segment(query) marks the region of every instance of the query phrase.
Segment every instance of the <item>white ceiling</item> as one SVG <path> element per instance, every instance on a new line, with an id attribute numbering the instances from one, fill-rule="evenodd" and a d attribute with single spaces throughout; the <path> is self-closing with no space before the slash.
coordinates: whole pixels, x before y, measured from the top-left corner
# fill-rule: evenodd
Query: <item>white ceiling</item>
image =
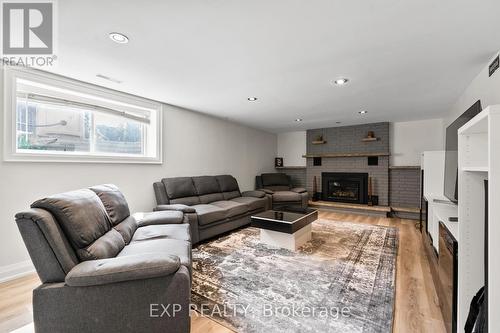
<path id="1" fill-rule="evenodd" d="M 403 121 L 438 117 L 444 115 L 468 84 L 500 47 L 499 0 L 381 0 L 377 1 L 357 0 L 213 0 L 171 1 L 66 0 L 58 2 L 58 60 L 53 72 L 161 101 L 274 132 L 330 126 L 338 126 L 335 121 L 341 121 L 343 125 L 379 121 Z M 114 44 L 108 37 L 108 32 L 121 31 L 131 39 L 127 45 Z M 350 83 L 343 87 L 332 87 L 331 80 L 343 76 L 350 78 Z M 96 78 L 98 73 L 124 81 L 119 84 Z M 249 96 L 259 97 L 257 102 L 246 101 Z M 369 110 L 367 115 L 359 115 L 358 110 Z M 302 123 L 294 122 L 294 118 L 304 118 Z"/>

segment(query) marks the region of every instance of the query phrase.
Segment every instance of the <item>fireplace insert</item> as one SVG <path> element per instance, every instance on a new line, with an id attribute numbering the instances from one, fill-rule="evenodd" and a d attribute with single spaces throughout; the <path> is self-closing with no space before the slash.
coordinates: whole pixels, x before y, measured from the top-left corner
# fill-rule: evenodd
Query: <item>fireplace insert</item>
<path id="1" fill-rule="evenodd" d="M 327 172 L 322 172 L 322 200 L 329 201 L 365 204 L 368 202 L 368 173 L 349 173 Z"/>

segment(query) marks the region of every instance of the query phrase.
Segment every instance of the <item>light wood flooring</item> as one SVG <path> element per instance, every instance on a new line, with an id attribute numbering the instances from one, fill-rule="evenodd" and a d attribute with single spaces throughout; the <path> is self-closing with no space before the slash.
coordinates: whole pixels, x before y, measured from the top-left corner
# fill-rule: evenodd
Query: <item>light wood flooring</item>
<path id="1" fill-rule="evenodd" d="M 420 233 L 416 227 L 415 221 L 392 218 L 377 217 L 321 211 L 319 218 L 337 221 L 343 221 L 397 227 L 399 228 L 399 246 L 397 266 L 395 310 L 393 333 L 444 333 L 445 329 L 430 271 L 430 267 L 424 252 Z M 8 332 L 27 325 L 32 321 L 31 304 L 31 290 L 40 283 L 35 273 L 21 278 L 0 284 L 0 332 Z M 220 333 L 233 332 L 206 317 L 200 317 L 195 314 L 191 317 L 192 325 L 191 333 Z"/>

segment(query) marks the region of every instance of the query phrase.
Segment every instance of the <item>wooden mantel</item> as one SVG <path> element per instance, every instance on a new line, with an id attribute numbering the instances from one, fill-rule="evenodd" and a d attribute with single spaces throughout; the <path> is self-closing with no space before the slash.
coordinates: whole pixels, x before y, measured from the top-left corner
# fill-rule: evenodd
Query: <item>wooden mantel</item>
<path id="1" fill-rule="evenodd" d="M 377 152 L 373 153 L 326 153 L 312 154 L 308 154 L 301 156 L 304 158 L 313 158 L 317 157 L 326 158 L 330 158 L 351 157 L 362 157 L 383 156 L 390 156 L 390 153 L 386 152 Z"/>

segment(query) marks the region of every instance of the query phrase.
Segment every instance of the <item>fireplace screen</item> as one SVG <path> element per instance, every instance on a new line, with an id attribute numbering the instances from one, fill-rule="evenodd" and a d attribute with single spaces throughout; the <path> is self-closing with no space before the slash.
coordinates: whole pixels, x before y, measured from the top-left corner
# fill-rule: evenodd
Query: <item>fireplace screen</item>
<path id="1" fill-rule="evenodd" d="M 328 196 L 333 200 L 347 200 L 355 202 L 359 202 L 360 186 L 360 181 L 339 180 L 337 181 L 328 181 Z"/>
<path id="2" fill-rule="evenodd" d="M 368 180 L 368 173 L 322 173 L 322 192 L 323 200 L 341 202 L 366 204 L 368 197 L 368 190 L 367 186 Z"/>

